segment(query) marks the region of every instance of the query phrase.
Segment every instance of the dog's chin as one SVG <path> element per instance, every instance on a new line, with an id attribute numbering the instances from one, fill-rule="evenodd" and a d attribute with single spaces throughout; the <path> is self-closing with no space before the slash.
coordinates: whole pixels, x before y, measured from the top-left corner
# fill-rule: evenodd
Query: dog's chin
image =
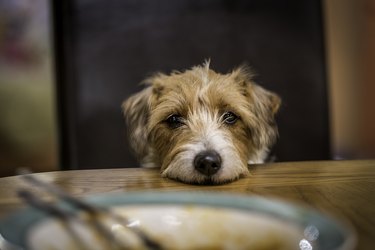
<path id="1" fill-rule="evenodd" d="M 218 175 L 206 176 L 202 174 L 196 172 L 193 174 L 189 176 L 190 175 L 176 175 L 171 173 L 167 171 L 163 171 L 161 176 L 171 179 L 188 184 L 201 185 L 222 185 L 230 183 L 248 175 L 248 171 L 234 175 L 227 177 Z"/>
<path id="2" fill-rule="evenodd" d="M 231 179 L 217 179 L 210 177 L 206 177 L 202 180 L 197 181 L 199 182 L 193 180 L 189 181 L 184 181 L 180 179 L 175 179 L 178 181 L 180 181 L 189 184 L 200 185 L 205 186 L 203 185 L 211 186 L 218 185 L 222 185 L 230 183 L 237 180 L 241 178 L 241 176 L 236 177 Z"/>

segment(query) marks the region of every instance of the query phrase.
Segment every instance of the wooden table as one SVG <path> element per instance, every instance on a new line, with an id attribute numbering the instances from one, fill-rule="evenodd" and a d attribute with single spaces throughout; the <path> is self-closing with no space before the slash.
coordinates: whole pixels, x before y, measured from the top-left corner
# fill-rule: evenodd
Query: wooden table
<path id="1" fill-rule="evenodd" d="M 363 160 L 359 161 L 333 161 L 278 163 L 250 166 L 251 176 L 225 185 L 209 186 L 188 185 L 160 177 L 157 169 L 143 169 L 137 168 L 65 171 L 34 174 L 43 179 L 47 180 L 60 186 L 75 196 L 84 196 L 102 193 L 125 192 L 140 190 L 159 190 L 190 191 L 195 192 L 208 191 L 246 194 L 250 195 L 254 194 L 269 197 L 279 198 L 299 204 L 311 206 L 321 211 L 350 222 L 357 232 L 359 240 L 358 249 L 375 249 L 375 160 Z M 23 206 L 16 196 L 16 189 L 27 186 L 18 176 L 0 178 L 0 217 L 8 214 Z"/>

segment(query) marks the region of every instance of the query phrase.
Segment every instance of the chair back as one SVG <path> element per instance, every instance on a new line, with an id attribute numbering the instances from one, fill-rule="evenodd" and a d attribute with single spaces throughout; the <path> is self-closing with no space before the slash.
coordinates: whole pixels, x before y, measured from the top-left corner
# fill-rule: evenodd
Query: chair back
<path id="1" fill-rule="evenodd" d="M 250 1 L 240 0 L 180 0 L 176 1 L 122 0 L 66 0 L 53 2 L 53 13 L 58 107 L 60 130 L 61 167 L 67 169 L 134 167 L 139 166 L 129 149 L 126 137 L 126 130 L 121 108 L 122 101 L 142 88 L 137 84 L 151 74 L 158 71 L 182 70 L 201 63 L 210 57 L 213 70 L 224 73 L 245 62 L 252 66 L 257 74 L 255 81 L 259 84 L 279 94 L 284 101 L 277 118 L 280 137 L 275 149 L 276 160 L 285 161 L 329 159 L 329 128 L 324 44 L 321 2 L 314 0 L 254 0 Z"/>

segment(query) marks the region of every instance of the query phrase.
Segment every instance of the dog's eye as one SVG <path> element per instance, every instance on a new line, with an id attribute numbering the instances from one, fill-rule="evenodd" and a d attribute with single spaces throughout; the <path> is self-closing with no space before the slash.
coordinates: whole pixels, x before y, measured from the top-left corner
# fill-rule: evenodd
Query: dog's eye
<path id="1" fill-rule="evenodd" d="M 169 127 L 175 129 L 173 128 L 177 128 L 183 125 L 184 125 L 183 120 L 183 119 L 180 115 L 174 114 L 172 115 L 170 115 L 165 121 Z"/>
<path id="2" fill-rule="evenodd" d="M 228 112 L 224 113 L 223 117 L 223 121 L 227 124 L 231 125 L 235 123 L 239 118 L 237 115 L 232 112 Z"/>

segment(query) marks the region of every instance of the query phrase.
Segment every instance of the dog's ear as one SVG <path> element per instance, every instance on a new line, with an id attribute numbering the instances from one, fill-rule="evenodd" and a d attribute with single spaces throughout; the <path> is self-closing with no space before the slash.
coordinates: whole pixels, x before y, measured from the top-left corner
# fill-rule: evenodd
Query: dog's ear
<path id="1" fill-rule="evenodd" d="M 281 98 L 276 94 L 263 88 L 255 83 L 253 80 L 254 72 L 246 65 L 235 69 L 232 73 L 234 77 L 236 84 L 239 84 L 242 90 L 244 95 L 248 100 L 252 119 L 250 119 L 248 124 L 252 133 L 254 145 L 260 148 L 270 147 L 275 141 L 278 134 L 275 118 L 281 104 Z"/>
<path id="2" fill-rule="evenodd" d="M 278 112 L 281 102 L 281 98 L 276 94 L 270 91 L 266 90 L 258 85 L 252 80 L 255 74 L 251 68 L 245 64 L 232 71 L 232 75 L 234 78 L 237 85 L 238 83 L 243 90 L 243 94 L 247 97 L 253 100 L 255 105 L 259 105 L 259 109 L 268 117 L 272 117 Z"/>
<path id="3" fill-rule="evenodd" d="M 150 112 L 150 106 L 149 102 L 152 92 L 152 87 L 150 86 L 140 92 L 131 96 L 127 100 L 123 102 L 122 107 L 128 129 L 128 135 L 130 144 L 132 148 L 135 152 L 140 161 L 149 153 L 148 142 L 148 134 L 147 125 L 148 119 Z"/>
<path id="4" fill-rule="evenodd" d="M 252 112 L 257 119 L 253 124 L 252 128 L 254 144 L 260 148 L 268 148 L 274 144 L 278 135 L 277 126 L 275 120 L 275 115 L 278 111 L 281 103 L 280 97 L 274 93 L 265 89 L 254 83 L 250 83 L 248 87 L 250 93 L 251 101 Z"/>
<path id="5" fill-rule="evenodd" d="M 253 109 L 252 111 L 255 116 L 257 121 L 253 123 L 251 130 L 254 135 L 252 136 L 255 147 L 256 146 L 259 148 L 270 148 L 276 141 L 278 135 L 278 131 L 277 126 L 275 120 L 275 115 L 278 111 L 281 103 L 280 97 L 274 93 L 267 90 L 254 83 L 249 86 L 250 92 L 252 105 Z"/>
<path id="6" fill-rule="evenodd" d="M 274 118 L 278 111 L 280 107 L 281 103 L 281 98 L 276 94 L 263 88 L 260 86 L 254 83 L 252 83 L 250 87 L 250 91 L 252 92 L 252 97 L 254 101 L 254 105 L 259 107 L 256 109 L 263 115 L 265 119 L 274 119 Z"/>

